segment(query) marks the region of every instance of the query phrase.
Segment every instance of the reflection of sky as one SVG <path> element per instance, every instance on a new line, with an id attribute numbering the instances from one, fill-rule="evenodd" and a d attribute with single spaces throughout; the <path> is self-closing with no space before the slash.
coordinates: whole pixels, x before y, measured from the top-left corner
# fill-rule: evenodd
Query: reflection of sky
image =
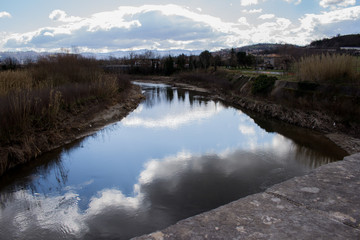
<path id="1" fill-rule="evenodd" d="M 18 235 L 21 239 L 34 229 L 40 234 L 53 233 L 88 238 L 96 238 L 100 232 L 108 231 L 110 235 L 103 236 L 129 236 L 124 233 L 123 229 L 137 233 L 151 231 L 164 227 L 182 218 L 213 208 L 242 196 L 258 191 L 287 178 L 304 173 L 309 168 L 298 160 L 310 158 L 308 152 L 296 147 L 292 141 L 278 134 L 270 134 L 256 125 L 252 119 L 240 111 L 232 108 L 226 108 L 220 103 L 201 101 L 200 97 L 174 89 L 156 88 L 154 84 L 146 87 L 147 100 L 124 120 L 105 129 L 81 142 L 80 146 L 62 153 L 61 167 L 54 167 L 31 177 L 34 194 L 24 190 L 15 190 L 0 210 L 0 237 Z M 8 193 L 2 193 L 1 199 Z M 120 228 L 119 222 L 123 224 Z"/>

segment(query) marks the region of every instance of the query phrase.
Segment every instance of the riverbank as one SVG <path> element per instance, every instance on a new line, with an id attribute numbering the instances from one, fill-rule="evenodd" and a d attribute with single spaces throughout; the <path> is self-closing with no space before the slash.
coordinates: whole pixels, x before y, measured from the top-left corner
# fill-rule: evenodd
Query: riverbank
<path id="1" fill-rule="evenodd" d="M 37 157 L 44 153 L 63 146 L 77 140 L 89 135 L 99 130 L 105 126 L 114 122 L 119 121 L 133 111 L 144 98 L 139 87 L 133 84 L 127 91 L 124 97 L 124 93 L 120 93 L 110 101 L 100 102 L 97 101 L 89 103 L 85 106 L 79 107 L 75 113 L 65 112 L 62 114 L 63 118 L 61 124 L 57 128 L 39 132 L 35 132 L 25 138 L 20 136 L 19 140 L 10 145 L 0 147 L 0 176 L 17 166 L 33 160 Z"/>
<path id="2" fill-rule="evenodd" d="M 163 230 L 147 235 L 134 238 L 134 240 L 201 239 L 360 239 L 360 182 L 358 178 L 360 171 L 360 153 L 343 158 L 345 160 L 324 165 L 301 177 L 297 177 L 271 187 L 264 192 L 248 196 L 218 208 L 181 221 Z"/>
<path id="3" fill-rule="evenodd" d="M 228 91 L 224 91 L 216 85 L 206 84 L 199 82 L 184 81 L 184 79 L 180 79 L 177 77 L 154 77 L 150 79 L 143 79 L 146 81 L 156 83 L 164 83 L 172 86 L 200 92 L 207 93 L 209 100 L 219 100 L 223 101 L 227 104 L 238 108 L 258 114 L 266 118 L 274 119 L 285 123 L 303 128 L 310 129 L 321 133 L 335 143 L 349 154 L 352 154 L 360 152 L 360 139 L 358 138 L 360 131 L 359 126 L 346 125 L 337 119 L 323 111 L 307 109 L 301 109 L 282 105 L 272 101 L 270 98 L 258 97 L 254 97 L 250 95 L 250 87 L 245 84 L 249 81 L 248 80 L 244 83 L 241 92 Z M 281 89 L 275 89 L 278 95 Z"/>

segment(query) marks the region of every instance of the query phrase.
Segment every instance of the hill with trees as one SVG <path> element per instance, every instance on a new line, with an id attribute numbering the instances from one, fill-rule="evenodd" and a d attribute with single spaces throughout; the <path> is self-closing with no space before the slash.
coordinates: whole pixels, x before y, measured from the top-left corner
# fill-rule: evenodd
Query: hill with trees
<path id="1" fill-rule="evenodd" d="M 325 38 L 321 40 L 318 40 L 311 42 L 310 47 L 317 48 L 331 48 L 350 47 L 360 47 L 360 34 L 350 34 L 352 35 L 347 35 L 341 36 L 339 35 L 335 37 L 328 39 L 330 38 Z"/>

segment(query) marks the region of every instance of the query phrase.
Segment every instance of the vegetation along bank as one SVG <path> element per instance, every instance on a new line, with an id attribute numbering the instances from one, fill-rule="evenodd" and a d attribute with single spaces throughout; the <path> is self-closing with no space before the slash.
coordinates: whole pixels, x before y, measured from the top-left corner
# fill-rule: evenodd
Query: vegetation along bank
<path id="1" fill-rule="evenodd" d="M 0 113 L 1 117 L 0 132 L 0 175 L 12 168 L 35 158 L 43 153 L 64 145 L 93 132 L 110 122 L 119 120 L 133 110 L 143 98 L 139 88 L 131 84 L 130 80 L 123 76 L 105 73 L 96 60 L 84 58 L 78 55 L 61 54 L 54 56 L 50 56 L 39 59 L 37 63 L 30 64 L 22 68 L 0 72 Z"/>

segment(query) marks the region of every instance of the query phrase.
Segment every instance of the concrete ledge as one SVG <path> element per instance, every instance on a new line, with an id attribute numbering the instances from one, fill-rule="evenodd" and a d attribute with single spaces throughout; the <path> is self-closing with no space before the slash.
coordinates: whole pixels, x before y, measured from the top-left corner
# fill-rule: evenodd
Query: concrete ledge
<path id="1" fill-rule="evenodd" d="M 135 238 L 139 240 L 152 239 L 158 240 L 163 239 L 360 239 L 360 153 L 343 158 L 344 160 L 319 167 L 307 175 L 301 177 L 297 177 L 276 185 L 268 189 L 263 193 L 251 195 L 218 208 L 181 221 L 161 231 Z"/>

